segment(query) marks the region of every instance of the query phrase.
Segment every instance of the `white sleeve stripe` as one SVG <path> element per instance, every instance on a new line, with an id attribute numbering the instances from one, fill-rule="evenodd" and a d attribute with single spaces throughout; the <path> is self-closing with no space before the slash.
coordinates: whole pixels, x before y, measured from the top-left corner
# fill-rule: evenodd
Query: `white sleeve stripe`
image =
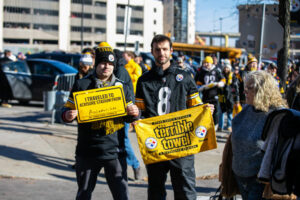
<path id="1" fill-rule="evenodd" d="M 189 99 L 193 99 L 198 97 L 199 95 L 200 94 L 196 94 L 190 97 L 187 98 Z"/>

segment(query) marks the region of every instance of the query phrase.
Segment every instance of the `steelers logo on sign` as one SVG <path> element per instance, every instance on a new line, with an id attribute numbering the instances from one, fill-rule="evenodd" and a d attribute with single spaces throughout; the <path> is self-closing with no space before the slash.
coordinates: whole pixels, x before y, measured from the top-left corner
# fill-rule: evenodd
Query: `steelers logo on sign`
<path id="1" fill-rule="evenodd" d="M 176 77 L 176 80 L 179 82 L 183 80 L 184 76 L 182 74 L 178 74 Z"/>
<path id="2" fill-rule="evenodd" d="M 114 62 L 114 59 L 115 61 L 114 55 L 110 54 L 108 58 L 108 59 L 110 62 Z"/>
<path id="3" fill-rule="evenodd" d="M 200 126 L 196 128 L 195 132 L 196 136 L 200 138 L 204 138 L 206 136 L 207 130 L 204 126 Z"/>
<path id="4" fill-rule="evenodd" d="M 156 148 L 157 144 L 157 140 L 153 138 L 149 137 L 151 138 L 147 138 L 145 142 L 145 144 L 148 149 L 152 149 Z"/>

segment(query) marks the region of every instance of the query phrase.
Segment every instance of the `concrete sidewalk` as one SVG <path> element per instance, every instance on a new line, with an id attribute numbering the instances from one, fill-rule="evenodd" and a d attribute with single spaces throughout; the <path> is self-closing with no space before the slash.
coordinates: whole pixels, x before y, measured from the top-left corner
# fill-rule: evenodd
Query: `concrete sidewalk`
<path id="1" fill-rule="evenodd" d="M 51 116 L 49 112 L 44 112 L 42 106 L 33 106 L 27 107 L 14 105 L 11 109 L 0 107 L 0 164 L 1 168 L 0 173 L 1 177 L 20 178 L 49 181 L 71 181 L 76 189 L 75 172 L 71 167 L 74 163 L 74 155 L 76 143 L 77 131 L 77 126 L 75 122 L 69 125 L 57 124 L 50 124 Z M 225 133 L 218 133 L 218 149 L 200 153 L 196 155 L 195 163 L 195 167 L 197 179 L 197 186 L 203 184 L 203 179 L 212 178 L 209 192 L 212 193 L 219 185 L 217 178 L 218 171 L 225 140 Z M 129 166 L 128 170 L 129 184 L 136 184 L 147 185 L 147 174 L 139 150 L 135 133 L 130 133 L 129 136 L 137 157 L 141 164 L 141 169 L 143 180 L 139 181 L 133 181 L 133 171 Z M 100 175 L 99 180 L 105 183 L 105 179 Z"/>

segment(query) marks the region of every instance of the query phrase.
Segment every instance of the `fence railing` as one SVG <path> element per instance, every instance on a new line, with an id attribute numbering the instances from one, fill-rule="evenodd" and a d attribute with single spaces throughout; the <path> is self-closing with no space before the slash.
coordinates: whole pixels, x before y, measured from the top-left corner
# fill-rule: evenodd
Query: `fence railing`
<path id="1" fill-rule="evenodd" d="M 64 74 L 60 75 L 57 75 L 54 82 L 54 86 L 53 86 L 52 90 L 56 90 L 71 91 L 73 85 L 75 81 L 75 78 L 76 74 Z"/>
<path id="2" fill-rule="evenodd" d="M 51 91 L 47 91 L 44 95 L 44 107 L 46 111 L 50 111 L 52 112 L 51 123 L 57 122 L 58 123 L 62 123 L 61 118 L 61 110 L 67 100 L 74 83 L 76 74 L 64 74 L 60 75 L 57 75 L 54 82 L 54 85 Z"/>

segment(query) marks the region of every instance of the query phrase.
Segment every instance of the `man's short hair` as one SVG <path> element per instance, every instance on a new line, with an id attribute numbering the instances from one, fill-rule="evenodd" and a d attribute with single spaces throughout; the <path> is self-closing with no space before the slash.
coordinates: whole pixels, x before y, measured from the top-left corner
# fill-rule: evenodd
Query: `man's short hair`
<path id="1" fill-rule="evenodd" d="M 161 34 L 159 34 L 155 36 L 152 40 L 151 45 L 151 49 L 153 49 L 153 47 L 154 43 L 158 43 L 166 41 L 168 41 L 170 45 L 170 50 L 172 47 L 172 43 L 169 37 L 166 36 Z"/>

